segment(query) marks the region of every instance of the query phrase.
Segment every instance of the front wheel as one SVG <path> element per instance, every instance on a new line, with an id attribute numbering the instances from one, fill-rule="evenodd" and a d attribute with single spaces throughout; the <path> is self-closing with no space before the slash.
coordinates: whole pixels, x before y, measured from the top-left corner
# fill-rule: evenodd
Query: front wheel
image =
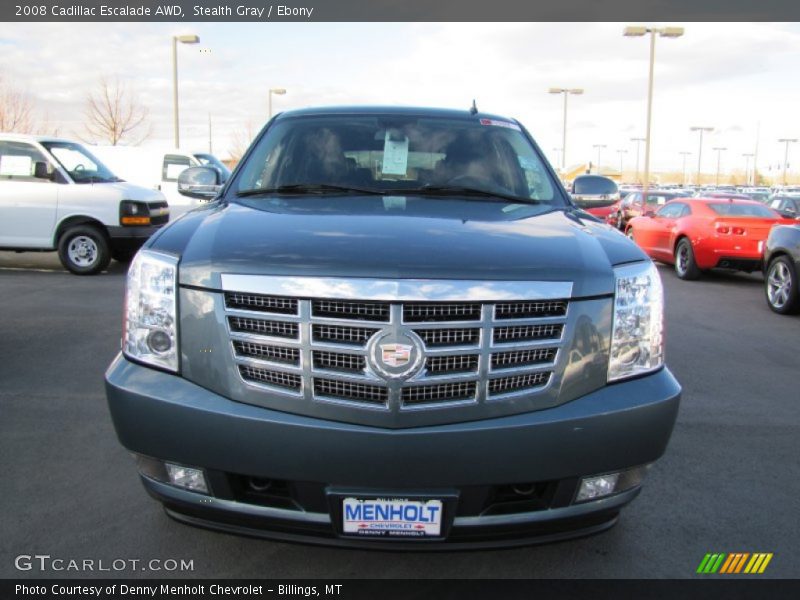
<path id="1" fill-rule="evenodd" d="M 700 278 L 701 271 L 696 264 L 693 249 L 690 241 L 684 238 L 677 245 L 675 256 L 675 272 L 680 279 L 689 280 L 694 280 Z"/>
<path id="2" fill-rule="evenodd" d="M 785 256 L 779 256 L 771 261 L 767 269 L 765 281 L 765 288 L 767 303 L 772 310 L 779 314 L 790 314 L 796 312 L 800 306 L 800 294 L 798 290 L 797 274 L 791 260 Z"/>
<path id="3" fill-rule="evenodd" d="M 59 238 L 58 252 L 61 263 L 69 271 L 78 275 L 93 275 L 99 273 L 107 267 L 111 259 L 109 246 L 104 233 L 96 227 L 88 225 L 81 225 L 69 229 Z"/>

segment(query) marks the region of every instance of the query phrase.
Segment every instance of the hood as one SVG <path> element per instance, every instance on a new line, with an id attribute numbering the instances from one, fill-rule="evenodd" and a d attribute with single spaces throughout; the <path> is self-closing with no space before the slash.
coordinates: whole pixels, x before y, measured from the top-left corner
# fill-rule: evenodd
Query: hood
<path id="1" fill-rule="evenodd" d="M 155 189 L 151 189 L 140 186 L 124 181 L 117 182 L 88 184 L 86 185 L 101 185 L 104 189 L 117 191 L 122 199 L 141 201 L 145 202 L 150 201 L 166 201 L 165 196 L 159 191 Z"/>
<path id="2" fill-rule="evenodd" d="M 544 281 L 573 281 L 573 296 L 581 297 L 613 294 L 613 265 L 648 259 L 636 246 L 609 226 L 543 205 L 525 205 L 452 198 L 323 196 L 319 197 L 258 198 L 227 204 L 221 202 L 189 214 L 160 232 L 150 246 L 180 255 L 180 284 L 219 289 L 221 273 L 330 277 Z"/>

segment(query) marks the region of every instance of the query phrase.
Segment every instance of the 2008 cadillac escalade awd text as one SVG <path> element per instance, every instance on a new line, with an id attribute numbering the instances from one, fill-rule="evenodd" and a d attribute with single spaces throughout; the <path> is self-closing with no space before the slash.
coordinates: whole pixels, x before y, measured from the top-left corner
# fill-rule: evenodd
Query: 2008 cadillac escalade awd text
<path id="1" fill-rule="evenodd" d="M 627 238 L 575 208 L 536 144 L 516 120 L 470 111 L 357 107 L 301 110 L 280 114 L 267 124 L 221 191 L 214 171 L 197 166 L 182 173 L 180 185 L 185 194 L 218 194 L 216 200 L 160 230 L 136 256 L 129 271 L 122 351 L 105 374 L 110 411 L 121 443 L 136 455 L 143 486 L 179 521 L 248 535 L 366 547 L 443 548 L 508 545 L 552 540 L 601 531 L 615 523 L 619 510 L 638 494 L 646 471 L 664 452 L 677 415 L 681 388 L 663 362 L 663 291 L 654 264 Z"/>

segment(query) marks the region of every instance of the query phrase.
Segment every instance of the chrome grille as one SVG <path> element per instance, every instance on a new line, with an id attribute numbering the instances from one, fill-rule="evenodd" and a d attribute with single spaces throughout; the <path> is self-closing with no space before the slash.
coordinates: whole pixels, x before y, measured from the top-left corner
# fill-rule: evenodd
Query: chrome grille
<path id="1" fill-rule="evenodd" d="M 347 372 L 363 372 L 366 366 L 366 360 L 364 356 L 359 355 L 321 351 L 313 351 L 312 354 L 314 367 L 318 369 L 323 369 Z"/>
<path id="2" fill-rule="evenodd" d="M 530 325 L 503 327 L 498 327 L 494 329 L 494 343 L 504 343 L 522 341 L 530 341 L 542 339 L 553 339 L 560 338 L 563 329 L 563 325 L 548 324 L 546 325 Z"/>
<path id="3" fill-rule="evenodd" d="M 434 374 L 471 372 L 476 372 L 478 368 L 478 361 L 479 357 L 476 353 L 471 355 L 433 356 L 426 359 L 426 367 L 429 373 Z"/>
<path id="4" fill-rule="evenodd" d="M 477 328 L 449 328 L 445 329 L 423 329 L 415 331 L 423 340 L 427 346 L 448 346 L 477 345 L 480 338 L 480 330 Z"/>
<path id="5" fill-rule="evenodd" d="M 378 331 L 377 329 L 332 325 L 318 325 L 314 324 L 312 328 L 313 336 L 313 341 L 360 345 L 364 345 L 372 335 Z"/>
<path id="6" fill-rule="evenodd" d="M 316 395 L 337 399 L 370 404 L 386 404 L 388 397 L 388 389 L 384 387 L 373 385 L 328 379 L 314 378 L 314 391 Z"/>
<path id="7" fill-rule="evenodd" d="M 476 395 L 477 383 L 473 381 L 468 382 L 448 383 L 434 385 L 407 387 L 402 390 L 402 400 L 404 405 L 435 404 L 468 400 L 474 400 Z"/>
<path id="8" fill-rule="evenodd" d="M 226 307 L 233 309 L 247 310 L 272 313 L 296 315 L 298 310 L 298 301 L 293 298 L 286 298 L 256 294 L 230 293 L 225 294 Z"/>
<path id="9" fill-rule="evenodd" d="M 491 360 L 492 369 L 499 369 L 510 368 L 527 365 L 531 365 L 554 362 L 557 350 L 556 348 L 539 348 L 536 349 L 494 353 Z"/>
<path id="10" fill-rule="evenodd" d="M 544 317 L 560 317 L 566 314 L 567 303 L 564 301 L 536 301 L 534 302 L 511 302 L 499 303 L 495 305 L 495 318 L 499 320 L 504 319 L 514 319 Z"/>
<path id="11" fill-rule="evenodd" d="M 229 317 L 229 322 L 232 330 L 237 332 L 252 333 L 261 335 L 291 339 L 298 339 L 299 328 L 297 323 L 238 317 Z"/>
<path id="12" fill-rule="evenodd" d="M 356 302 L 327 300 L 314 300 L 312 303 L 312 316 L 356 320 L 374 321 L 385 322 L 389 320 L 389 311 L 390 305 L 386 303 Z"/>
<path id="13" fill-rule="evenodd" d="M 237 356 L 247 357 L 296 365 L 300 364 L 300 351 L 296 348 L 290 348 L 233 340 L 234 348 Z"/>
<path id="14" fill-rule="evenodd" d="M 254 367 L 246 365 L 239 365 L 239 370 L 243 378 L 246 380 L 264 384 L 278 386 L 298 390 L 301 388 L 301 380 L 300 376 L 294 374 Z"/>
<path id="15" fill-rule="evenodd" d="M 432 321 L 436 322 L 447 321 L 471 321 L 480 320 L 482 307 L 480 303 L 406 303 L 403 307 L 403 321 L 407 323 Z"/>
<path id="16" fill-rule="evenodd" d="M 322 403 L 358 408 L 398 411 L 499 402 L 517 395 L 542 393 L 553 380 L 569 312 L 569 301 L 560 299 L 539 299 L 543 294 L 534 295 L 534 299 L 509 300 L 504 286 L 502 300 L 495 302 L 477 302 L 458 298 L 422 302 L 415 293 L 409 301 L 394 301 L 378 293 L 357 297 L 318 298 L 300 293 L 295 297 L 285 294 L 304 278 L 262 278 L 287 282 L 278 291 L 272 286 L 260 286 L 260 277 L 250 276 L 242 291 L 226 286 L 223 274 L 224 299 L 222 308 L 231 340 L 232 358 L 245 385 L 269 389 L 269 394 L 282 394 L 293 402 Z M 414 331 L 424 347 L 424 361 L 419 370 L 403 379 L 380 376 L 382 371 L 372 364 L 368 353 L 380 351 L 368 344 L 374 335 Z M 312 289 L 359 289 L 358 280 L 336 280 L 337 286 L 320 286 Z M 477 283 L 469 289 L 483 289 Z"/>
<path id="17" fill-rule="evenodd" d="M 490 380 L 488 386 L 488 391 L 490 396 L 510 393 L 537 387 L 544 386 L 548 381 L 551 374 L 547 371 L 500 378 Z"/>

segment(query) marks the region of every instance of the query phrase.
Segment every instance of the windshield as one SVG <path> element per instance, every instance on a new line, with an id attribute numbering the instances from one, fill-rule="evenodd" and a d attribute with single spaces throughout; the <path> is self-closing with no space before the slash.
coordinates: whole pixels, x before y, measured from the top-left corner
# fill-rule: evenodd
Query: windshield
<path id="1" fill-rule="evenodd" d="M 117 177 L 105 166 L 82 146 L 71 142 L 42 142 L 42 146 L 48 149 L 52 155 L 69 174 L 73 181 L 78 184 L 116 182 L 121 180 Z"/>
<path id="2" fill-rule="evenodd" d="M 709 203 L 709 207 L 715 212 L 720 215 L 727 216 L 732 216 L 774 218 L 779 218 L 779 215 L 769 208 L 763 205 L 757 204 L 749 204 L 728 202 L 726 203 Z"/>
<path id="3" fill-rule="evenodd" d="M 488 119 L 465 119 L 395 115 L 330 115 L 324 116 L 287 118 L 277 121 L 260 141 L 247 161 L 237 187 L 239 194 L 251 194 L 259 191 L 315 188 L 329 193 L 342 192 L 348 188 L 372 193 L 393 194 L 415 193 L 427 195 L 476 191 L 506 198 L 562 204 L 562 199 L 534 147 L 515 123 Z"/>

